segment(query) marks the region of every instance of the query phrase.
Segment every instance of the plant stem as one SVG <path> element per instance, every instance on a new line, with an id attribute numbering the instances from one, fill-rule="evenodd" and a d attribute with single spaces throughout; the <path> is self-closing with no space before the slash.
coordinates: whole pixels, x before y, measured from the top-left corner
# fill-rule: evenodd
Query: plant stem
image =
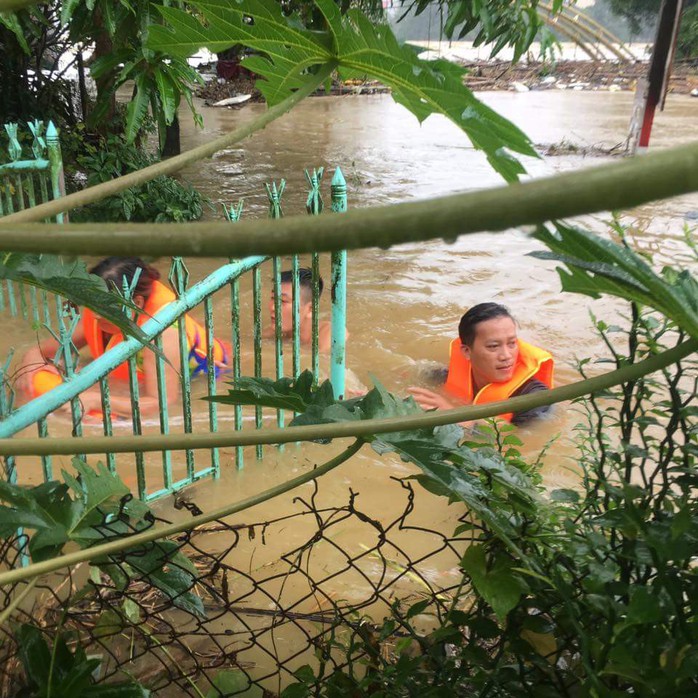
<path id="1" fill-rule="evenodd" d="M 269 500 L 324 475 L 345 462 L 359 451 L 365 443 L 362 439 L 358 439 L 332 459 L 308 472 L 282 483 L 251 497 L 179 523 L 153 528 L 138 534 L 57 557 L 21 568 L 0 573 L 0 587 L 18 581 L 38 577 L 58 569 L 74 566 L 79 563 L 105 556 L 109 556 L 133 547 L 179 533 L 191 530 L 206 523 L 223 518 Z"/>
<path id="2" fill-rule="evenodd" d="M 211 156 L 220 150 L 241 141 L 283 115 L 319 87 L 330 77 L 337 65 L 333 60 L 319 68 L 317 73 L 308 76 L 306 82 L 293 94 L 252 121 L 208 143 L 192 149 L 180 155 L 128 174 L 118 178 L 16 213 L 3 218 L 3 223 L 37 221 L 52 217 L 59 213 L 81 207 L 151 180 L 159 176 L 171 174 L 194 162 Z"/>
<path id="3" fill-rule="evenodd" d="M 0 614 L 0 627 L 2 627 L 11 615 L 31 591 L 38 582 L 38 577 L 35 577 L 28 582 L 23 590 L 13 598 L 9 605 Z"/>
<path id="4" fill-rule="evenodd" d="M 364 437 L 378 434 L 429 428 L 490 417 L 509 412 L 519 412 L 554 403 L 576 399 L 651 373 L 677 362 L 698 350 L 698 340 L 691 339 L 673 348 L 639 362 L 600 375 L 547 391 L 541 391 L 499 402 L 417 414 L 396 418 L 356 421 L 226 433 L 184 434 L 104 437 L 60 438 L 45 439 L 35 438 L 16 438 L 0 439 L 0 456 L 64 454 L 71 455 L 77 452 L 81 454 L 139 452 L 187 449 L 202 449 L 261 444 L 273 444 L 341 438 Z"/>
<path id="5" fill-rule="evenodd" d="M 274 119 L 300 99 L 301 90 L 249 125 L 180 156 L 86 190 L 3 218 L 0 227 L 0 248 L 4 251 L 106 256 L 124 254 L 124 249 L 139 256 L 242 257 L 258 254 L 277 255 L 379 247 L 441 238 L 451 241 L 462 235 L 486 230 L 493 232 L 596 212 L 621 209 L 698 190 L 698 142 L 617 163 L 486 190 L 388 206 L 355 209 L 338 216 L 292 216 L 277 220 L 253 220 L 236 222 L 236 235 L 231 235 L 229 222 L 202 222 L 183 225 L 161 224 L 15 224 L 40 219 L 90 202 L 152 178 L 153 173 L 165 174 L 241 139 Z M 318 86 L 315 80 L 306 92 Z M 325 68 L 316 77 L 324 76 Z"/>

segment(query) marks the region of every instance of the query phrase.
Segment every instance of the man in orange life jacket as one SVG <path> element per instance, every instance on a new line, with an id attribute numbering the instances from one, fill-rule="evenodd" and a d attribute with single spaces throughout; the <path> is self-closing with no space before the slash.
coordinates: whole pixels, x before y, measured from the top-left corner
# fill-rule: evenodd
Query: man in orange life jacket
<path id="1" fill-rule="evenodd" d="M 449 398 L 424 388 L 414 387 L 409 390 L 423 409 L 449 409 L 464 404 L 483 404 L 553 388 L 553 358 L 548 352 L 518 339 L 516 322 L 504 306 L 494 303 L 482 303 L 473 307 L 464 314 L 459 325 L 459 337 L 451 341 L 449 366 L 445 386 Z M 503 414 L 499 416 L 515 425 L 521 425 L 544 414 L 549 410 L 549 405 L 513 414 Z"/>

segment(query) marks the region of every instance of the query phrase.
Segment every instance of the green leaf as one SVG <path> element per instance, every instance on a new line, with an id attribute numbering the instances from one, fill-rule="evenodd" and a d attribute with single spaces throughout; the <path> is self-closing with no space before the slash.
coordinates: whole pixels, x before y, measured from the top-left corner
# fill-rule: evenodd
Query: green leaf
<path id="1" fill-rule="evenodd" d="M 58 295 L 68 299 L 77 305 L 87 307 L 118 327 L 125 335 L 135 337 L 144 342 L 145 336 L 140 327 L 123 312 L 124 305 L 136 310 L 136 305 L 129 303 L 109 289 L 100 277 L 88 273 L 84 262 L 77 259 L 45 254 L 4 253 L 0 259 L 0 279 L 8 279 L 22 282 Z"/>
<path id="2" fill-rule="evenodd" d="M 532 252 L 532 256 L 543 259 L 552 259 L 565 263 L 566 269 L 558 268 L 563 290 L 582 294 L 597 298 L 603 294 L 611 295 L 655 309 L 675 322 L 694 338 L 698 340 L 698 283 L 688 270 L 678 272 L 664 268 L 660 277 L 647 262 L 625 245 L 620 245 L 586 231 L 557 222 L 554 233 L 542 226 L 533 235 L 548 247 L 551 252 Z"/>
<path id="3" fill-rule="evenodd" d="M 189 566 L 182 564 L 178 544 L 172 541 L 162 540 L 150 545 L 128 550 L 124 557 L 125 562 L 145 578 L 148 582 L 161 591 L 179 608 L 200 617 L 205 617 L 203 603 L 200 597 L 192 591 L 197 579 L 196 575 L 191 572 Z"/>
<path id="4" fill-rule="evenodd" d="M 19 650 L 19 657 L 27 676 L 33 684 L 43 687 L 47 685 L 51 660 L 51 653 L 47 643 L 39 629 L 28 624 L 22 624 L 16 632 L 16 638 Z"/>
<path id="5" fill-rule="evenodd" d="M 511 560 L 500 557 L 496 559 L 494 564 L 488 569 L 485 547 L 481 545 L 470 545 L 462 559 L 462 567 L 470 576 L 476 590 L 487 602 L 501 621 L 505 620 L 507 615 L 518 603 L 525 587 L 517 576 L 512 570 L 513 564 Z"/>
<path id="6" fill-rule="evenodd" d="M 0 25 L 4 26 L 14 34 L 23 51 L 29 56 L 31 53 L 29 46 L 24 35 L 24 30 L 16 13 L 12 12 L 2 12 L 0 15 Z"/>
<path id="7" fill-rule="evenodd" d="M 551 492 L 551 500 L 555 502 L 574 503 L 578 502 L 580 498 L 579 492 L 569 489 L 556 489 Z"/>
<path id="8" fill-rule="evenodd" d="M 442 114 L 463 129 L 475 147 L 483 151 L 494 168 L 508 181 L 514 181 L 525 170 L 509 151 L 533 157 L 537 154 L 530 141 L 517 127 L 480 102 L 463 83 L 463 68 L 445 61 L 420 61 L 411 47 L 399 45 L 388 25 L 370 20 L 358 10 L 351 8 L 344 17 L 333 0 L 316 0 L 315 4 L 324 17 L 329 31 L 320 32 L 303 29 L 297 14 L 283 15 L 281 4 L 270 0 L 247 0 L 243 3 L 231 3 L 227 0 L 198 0 L 193 3 L 200 11 L 204 24 L 191 14 L 172 7 L 158 7 L 170 27 L 151 26 L 149 40 L 151 48 L 173 55 L 190 56 L 203 46 L 214 52 L 220 52 L 234 45 L 242 45 L 257 53 L 242 60 L 245 66 L 265 79 L 256 83 L 271 106 L 291 96 L 321 66 L 336 66 L 343 77 L 371 77 L 379 80 L 391 88 L 394 99 L 407 108 L 421 121 L 433 114 Z"/>
<path id="9" fill-rule="evenodd" d="M 100 462 L 95 471 L 81 460 L 75 458 L 73 462 L 79 476 L 79 482 L 72 474 L 62 471 L 67 485 L 53 481 L 34 487 L 21 486 L 0 481 L 0 501 L 5 502 L 0 507 L 0 535 L 7 537 L 20 527 L 34 532 L 30 539 L 29 548 L 33 560 L 38 561 L 50 558 L 60 553 L 67 542 L 75 542 L 84 548 L 131 531 L 149 526 L 152 515 L 145 504 L 132 499 L 123 504 L 130 492 L 116 475 L 112 473 Z M 76 495 L 73 499 L 70 495 L 71 491 Z"/>
<path id="10" fill-rule="evenodd" d="M 314 406 L 320 408 L 335 404 L 331 383 L 327 381 L 323 382 L 316 390 L 313 386 L 314 377 L 311 371 L 307 370 L 299 375 L 297 379 L 287 378 L 276 380 L 264 378 L 253 378 L 241 377 L 228 384 L 236 386 L 229 390 L 227 395 L 208 396 L 203 399 L 224 404 L 245 405 L 254 405 L 303 412 Z"/>
<path id="11" fill-rule="evenodd" d="M 174 83 L 167 73 L 163 69 L 154 71 L 154 77 L 158 92 L 160 101 L 166 124 L 171 124 L 174 120 L 179 102 L 179 94 Z"/>
<path id="12" fill-rule="evenodd" d="M 133 98 L 129 103 L 127 107 L 127 115 L 124 135 L 127 142 L 132 143 L 142 129 L 144 121 L 148 111 L 148 106 L 151 100 L 153 85 L 144 74 L 138 74 L 135 80 L 135 94 Z"/>
<path id="13" fill-rule="evenodd" d="M 218 672 L 211 682 L 213 686 L 206 694 L 206 698 L 217 698 L 230 695 L 240 696 L 244 698 L 261 698 L 264 691 L 255 685 L 251 685 L 248 677 L 242 670 L 236 669 L 227 669 Z"/>
<path id="14" fill-rule="evenodd" d="M 118 613 L 110 609 L 107 609 L 100 614 L 93 631 L 94 636 L 100 638 L 112 636 L 120 633 L 124 626 L 124 625 Z"/>

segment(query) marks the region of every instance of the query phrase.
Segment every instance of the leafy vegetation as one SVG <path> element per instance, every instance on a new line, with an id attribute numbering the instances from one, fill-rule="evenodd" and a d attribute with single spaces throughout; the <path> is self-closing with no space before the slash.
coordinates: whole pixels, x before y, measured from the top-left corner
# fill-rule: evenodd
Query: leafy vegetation
<path id="1" fill-rule="evenodd" d="M 44 635 L 38 627 L 23 623 L 15 632 L 20 657 L 26 677 L 26 685 L 15 694 L 18 698 L 74 698 L 78 696 L 85 698 L 148 698 L 150 691 L 134 681 L 103 683 L 97 683 L 94 678 L 94 673 L 99 670 L 102 660 L 95 657 L 87 657 L 81 645 L 77 644 L 74 652 L 70 649 L 66 636 L 59 634 L 52 638 L 50 647 Z"/>
<path id="2" fill-rule="evenodd" d="M 514 48 L 513 62 L 517 62 L 537 37 L 541 38 L 544 52 L 546 44 L 550 42 L 551 36 L 538 15 L 538 0 L 518 0 L 514 3 L 507 0 L 495 0 L 486 3 L 472 2 L 468 0 L 414 0 L 404 3 L 405 9 L 403 17 L 411 10 L 417 15 L 437 5 L 443 12 L 446 18 L 443 27 L 443 32 L 449 40 L 455 39 L 460 40 L 473 33 L 473 46 L 491 45 L 491 57 L 496 56 L 506 45 Z M 558 12 L 562 5 L 560 0 L 551 3 L 554 12 Z"/>
<path id="3" fill-rule="evenodd" d="M 71 216 L 73 222 L 116 222 L 120 221 L 143 222 L 184 222 L 199 219 L 203 213 L 204 197 L 190 185 L 183 185 L 172 177 L 162 176 L 73 212 Z M 77 157 L 77 168 L 87 175 L 87 186 L 102 183 L 153 164 L 159 160 L 133 144 L 126 143 L 122 137 L 113 135 L 102 138 L 95 144 L 85 144 L 84 153 Z"/>
<path id="4" fill-rule="evenodd" d="M 78 458 L 73 458 L 76 475 L 62 471 L 64 482 L 50 481 L 34 487 L 25 487 L 0 480 L 0 537 L 11 538 L 21 530 L 20 537 L 29 536 L 27 551 L 35 562 L 59 556 L 70 543 L 85 548 L 146 530 L 154 523 L 154 516 L 148 506 L 136 499 L 116 474 L 111 472 L 100 462 L 95 470 Z M 122 591 L 135 580 L 144 579 L 172 600 L 175 605 L 194 614 L 203 615 L 201 598 L 191 591 L 196 579 L 193 567 L 174 542 L 164 540 L 130 549 L 118 557 L 109 556 L 93 563 Z"/>
<path id="5" fill-rule="evenodd" d="M 394 453 L 420 468 L 416 478 L 427 490 L 464 505 L 469 517 L 455 532 L 471 539 L 461 559 L 463 583 L 454 597 L 429 596 L 414 603 L 395 602 L 390 616 L 376 628 L 368 618 L 343 640 L 336 639 L 319 653 L 316 666 L 305 666 L 296 673 L 298 681 L 283 692 L 283 698 L 307 696 L 518 695 L 552 696 L 693 695 L 698 689 L 698 638 L 695 627 L 697 575 L 692 562 L 698 553 L 698 502 L 693 494 L 698 443 L 695 402 L 697 389 L 695 357 L 655 375 L 581 401 L 577 437 L 579 488 L 548 491 L 533 474 L 521 468 L 514 434 L 489 431 L 494 446 L 462 442 L 463 432 L 457 425 L 366 438 L 378 453 Z M 327 384 L 314 389 L 307 373 L 294 382 L 245 379 L 219 401 L 306 410 L 293 424 L 389 417 L 418 410 L 412 401 L 395 398 L 378 385 L 363 398 L 336 403 Z M 618 348 L 622 329 L 596 323 L 617 367 L 638 361 L 682 341 L 683 333 L 670 321 L 632 304 L 625 352 Z M 333 670 L 329 657 L 342 652 L 347 662 L 341 671 Z M 585 374 L 590 366 L 583 360 L 579 369 Z"/>
<path id="6" fill-rule="evenodd" d="M 682 15 L 676 50 L 679 58 L 692 59 L 698 58 L 698 4 L 688 4 Z"/>

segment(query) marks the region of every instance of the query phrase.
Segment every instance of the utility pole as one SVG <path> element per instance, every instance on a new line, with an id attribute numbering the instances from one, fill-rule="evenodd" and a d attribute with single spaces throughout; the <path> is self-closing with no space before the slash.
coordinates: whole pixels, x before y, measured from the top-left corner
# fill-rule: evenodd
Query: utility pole
<path id="1" fill-rule="evenodd" d="M 684 4 L 684 0 L 663 0 L 660 10 L 659 20 L 647 77 L 638 81 L 635 106 L 630 128 L 629 141 L 631 153 L 641 153 L 647 151 L 656 108 L 663 109 L 674 56 L 676 43 Z"/>

